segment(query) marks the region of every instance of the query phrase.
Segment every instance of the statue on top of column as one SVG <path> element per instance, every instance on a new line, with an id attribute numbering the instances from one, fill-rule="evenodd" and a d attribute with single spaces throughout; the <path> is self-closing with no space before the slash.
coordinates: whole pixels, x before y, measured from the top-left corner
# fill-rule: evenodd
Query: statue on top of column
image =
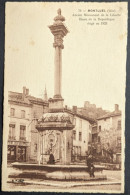
<path id="1" fill-rule="evenodd" d="M 57 11 L 58 15 L 54 18 L 54 20 L 56 24 L 61 23 L 64 21 L 65 21 L 65 16 L 64 18 L 61 14 L 61 10 L 60 7 Z"/>

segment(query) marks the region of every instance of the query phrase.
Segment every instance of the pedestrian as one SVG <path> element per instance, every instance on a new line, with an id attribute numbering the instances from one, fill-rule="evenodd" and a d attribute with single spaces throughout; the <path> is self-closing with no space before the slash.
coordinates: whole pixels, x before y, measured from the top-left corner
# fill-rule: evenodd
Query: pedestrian
<path id="1" fill-rule="evenodd" d="M 89 155 L 87 161 L 88 170 L 90 177 L 95 177 L 94 173 L 95 169 L 93 162 L 93 158 L 92 155 Z"/>
<path id="2" fill-rule="evenodd" d="M 93 164 L 94 163 L 91 163 L 90 168 L 90 177 L 95 177 L 94 172 L 95 172 L 95 168 Z"/>
<path id="3" fill-rule="evenodd" d="M 49 160 L 47 164 L 55 164 L 55 161 L 54 156 L 51 151 L 49 158 Z"/>

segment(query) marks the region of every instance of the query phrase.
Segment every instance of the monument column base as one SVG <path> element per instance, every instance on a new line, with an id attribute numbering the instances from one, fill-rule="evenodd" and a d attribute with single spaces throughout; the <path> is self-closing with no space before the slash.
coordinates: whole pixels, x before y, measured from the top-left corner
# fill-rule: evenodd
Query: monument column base
<path id="1" fill-rule="evenodd" d="M 40 157 L 42 155 L 44 159 L 43 160 L 44 164 L 46 164 L 50 162 L 46 160 L 48 155 L 53 155 L 54 159 L 54 164 L 65 164 L 63 165 L 69 164 L 71 163 L 72 143 L 72 130 L 74 127 L 74 125 L 72 123 L 73 120 L 70 118 L 72 118 L 69 114 L 62 112 L 55 112 L 51 113 L 47 113 L 43 114 L 43 117 L 39 120 L 37 126 L 36 124 L 36 128 L 41 136 L 42 136 L 42 140 L 40 148 L 39 146 L 40 154 L 39 153 Z M 40 149 L 41 147 L 42 149 L 41 151 Z"/>

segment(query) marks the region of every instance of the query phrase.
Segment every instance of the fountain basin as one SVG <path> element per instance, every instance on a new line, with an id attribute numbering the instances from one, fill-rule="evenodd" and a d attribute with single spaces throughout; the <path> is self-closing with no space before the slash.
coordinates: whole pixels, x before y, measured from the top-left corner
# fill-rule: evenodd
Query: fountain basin
<path id="1" fill-rule="evenodd" d="M 88 167 L 84 165 L 42 165 L 32 164 L 20 163 L 16 162 L 11 164 L 16 171 L 8 176 L 10 177 L 8 178 L 31 178 L 35 179 L 52 180 L 58 180 L 69 181 L 82 180 L 80 181 L 89 180 L 105 180 L 107 179 L 106 175 L 103 174 L 103 171 L 104 167 L 102 166 L 95 165 L 95 176 L 94 178 L 89 176 Z"/>

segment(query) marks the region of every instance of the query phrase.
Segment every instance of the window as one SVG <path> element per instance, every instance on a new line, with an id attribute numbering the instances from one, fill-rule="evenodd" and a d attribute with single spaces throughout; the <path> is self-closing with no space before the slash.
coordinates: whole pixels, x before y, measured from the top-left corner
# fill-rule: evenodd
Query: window
<path id="1" fill-rule="evenodd" d="M 82 120 L 80 120 L 80 130 L 82 127 Z"/>
<path id="2" fill-rule="evenodd" d="M 101 130 L 101 126 L 99 126 L 99 133 Z"/>
<path id="3" fill-rule="evenodd" d="M 25 142 L 26 138 L 26 126 L 22 125 L 20 125 L 20 140 L 24 140 Z"/>
<path id="4" fill-rule="evenodd" d="M 119 120 L 117 126 L 117 130 L 121 130 L 121 120 Z"/>
<path id="5" fill-rule="evenodd" d="M 121 137 L 117 137 L 117 147 L 120 148 L 121 148 Z"/>
<path id="6" fill-rule="evenodd" d="M 82 134 L 83 133 L 79 132 L 79 141 L 82 141 Z"/>
<path id="7" fill-rule="evenodd" d="M 10 116 L 15 116 L 15 110 L 16 109 L 12 108 L 10 110 Z"/>
<path id="8" fill-rule="evenodd" d="M 21 110 L 21 118 L 25 118 L 25 111 L 23 110 Z"/>
<path id="9" fill-rule="evenodd" d="M 15 125 L 13 124 L 9 124 L 9 139 L 14 140 L 15 140 Z"/>
<path id="10" fill-rule="evenodd" d="M 73 155 L 76 155 L 76 148 L 77 147 L 73 146 Z"/>
<path id="11" fill-rule="evenodd" d="M 73 134 L 73 139 L 76 140 L 76 131 L 74 129 Z"/>
<path id="12" fill-rule="evenodd" d="M 75 146 L 75 154 L 78 155 L 78 146 Z"/>
<path id="13" fill-rule="evenodd" d="M 81 156 L 81 146 L 79 146 L 78 149 L 78 155 Z"/>
<path id="14" fill-rule="evenodd" d="M 100 140 L 100 136 L 98 136 L 98 142 L 102 141 Z"/>
<path id="15" fill-rule="evenodd" d="M 35 143 L 34 146 L 34 152 L 37 152 L 37 143 Z"/>
<path id="16" fill-rule="evenodd" d="M 16 146 L 14 146 L 8 145 L 8 157 L 7 155 L 8 160 L 12 161 L 16 161 Z"/>
<path id="17" fill-rule="evenodd" d="M 73 125 L 76 125 L 76 118 L 74 118 L 73 123 Z"/>
<path id="18" fill-rule="evenodd" d="M 17 156 L 17 160 L 21 162 L 26 161 L 26 147 L 24 146 L 18 146 Z"/>

